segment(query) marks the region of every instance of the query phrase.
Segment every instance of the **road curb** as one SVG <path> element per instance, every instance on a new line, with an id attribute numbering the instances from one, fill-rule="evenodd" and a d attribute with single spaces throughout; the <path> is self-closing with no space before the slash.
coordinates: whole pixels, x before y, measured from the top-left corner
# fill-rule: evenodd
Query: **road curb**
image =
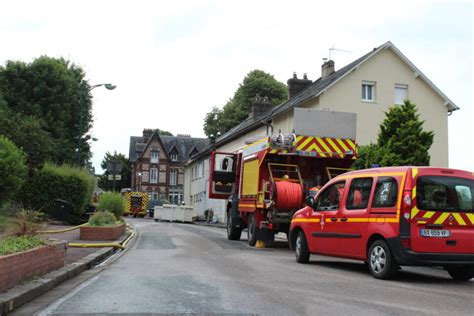
<path id="1" fill-rule="evenodd" d="M 113 254 L 116 250 L 112 248 L 103 248 L 63 267 L 48 273 L 40 277 L 33 278 L 28 281 L 13 288 L 4 293 L 0 293 L 0 315 L 5 315 L 10 312 L 40 296 L 60 284 L 75 277 L 81 273 L 90 269 Z M 128 236 L 127 234 L 125 237 L 120 239 L 122 243 Z"/>

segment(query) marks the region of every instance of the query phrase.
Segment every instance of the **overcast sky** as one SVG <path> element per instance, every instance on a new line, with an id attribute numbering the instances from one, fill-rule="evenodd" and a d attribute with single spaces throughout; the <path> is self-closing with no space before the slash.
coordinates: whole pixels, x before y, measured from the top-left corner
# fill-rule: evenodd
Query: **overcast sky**
<path id="1" fill-rule="evenodd" d="M 159 128 L 177 134 L 190 134 L 195 137 L 205 137 L 202 130 L 204 115 L 214 106 L 223 106 L 233 94 L 246 74 L 253 69 L 260 69 L 274 75 L 277 80 L 284 82 L 296 71 L 300 74 L 307 72 L 310 79 L 315 80 L 320 76 L 320 66 L 330 47 L 350 51 L 333 53 L 336 70 L 387 41 L 391 41 L 437 86 L 461 109 L 449 118 L 450 167 L 474 171 L 474 142 L 473 79 L 473 7 L 470 1 L 256 1 L 116 1 L 36 1 L 3 1 L 0 11 L 0 64 L 4 65 L 6 60 L 19 60 L 29 62 L 41 55 L 66 58 L 85 69 L 90 84 L 112 83 L 118 86 L 113 92 L 102 88 L 93 89 L 94 136 L 99 139 L 93 146 L 93 161 L 97 172 L 101 172 L 99 165 L 106 151 L 128 154 L 130 136 L 140 136 L 143 128 Z"/>

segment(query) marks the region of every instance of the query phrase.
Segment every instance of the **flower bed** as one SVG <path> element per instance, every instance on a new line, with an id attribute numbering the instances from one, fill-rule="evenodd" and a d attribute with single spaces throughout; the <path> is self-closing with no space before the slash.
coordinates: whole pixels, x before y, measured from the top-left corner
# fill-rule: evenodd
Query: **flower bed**
<path id="1" fill-rule="evenodd" d="M 35 248 L 25 251 L 2 256 L 0 256 L 0 292 L 5 291 L 26 280 L 32 277 L 40 276 L 61 267 L 65 265 L 66 242 L 60 241 L 48 245 Z"/>
<path id="2" fill-rule="evenodd" d="M 80 240 L 116 240 L 124 233 L 125 229 L 125 225 L 124 223 L 114 226 L 80 226 Z"/>

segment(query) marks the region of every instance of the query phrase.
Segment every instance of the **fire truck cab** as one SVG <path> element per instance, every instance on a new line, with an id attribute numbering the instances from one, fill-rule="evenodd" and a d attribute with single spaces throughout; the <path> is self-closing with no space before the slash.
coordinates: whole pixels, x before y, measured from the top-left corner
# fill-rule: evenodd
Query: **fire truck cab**
<path id="1" fill-rule="evenodd" d="M 290 230 L 290 245 L 295 251 L 297 263 L 307 263 L 311 254 L 320 254 L 362 260 L 367 262 L 369 270 L 375 278 L 388 279 L 393 277 L 401 265 L 426 266 L 437 266 L 444 267 L 454 280 L 470 280 L 474 275 L 474 206 L 473 202 L 474 186 L 473 173 L 465 171 L 425 167 L 388 167 L 348 172 L 331 180 L 313 197 L 307 199 L 308 205 L 294 214 Z"/>

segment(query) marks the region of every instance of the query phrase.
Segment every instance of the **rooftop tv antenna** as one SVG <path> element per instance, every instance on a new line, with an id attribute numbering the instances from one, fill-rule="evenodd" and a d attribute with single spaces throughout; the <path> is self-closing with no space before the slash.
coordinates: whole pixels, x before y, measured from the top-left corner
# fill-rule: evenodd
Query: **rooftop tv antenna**
<path id="1" fill-rule="evenodd" d="M 336 49 L 334 46 L 336 45 L 334 45 L 330 48 L 329 49 L 329 60 L 331 60 L 331 53 L 334 51 L 349 53 L 352 53 L 352 51 L 344 50 L 340 49 Z"/>

